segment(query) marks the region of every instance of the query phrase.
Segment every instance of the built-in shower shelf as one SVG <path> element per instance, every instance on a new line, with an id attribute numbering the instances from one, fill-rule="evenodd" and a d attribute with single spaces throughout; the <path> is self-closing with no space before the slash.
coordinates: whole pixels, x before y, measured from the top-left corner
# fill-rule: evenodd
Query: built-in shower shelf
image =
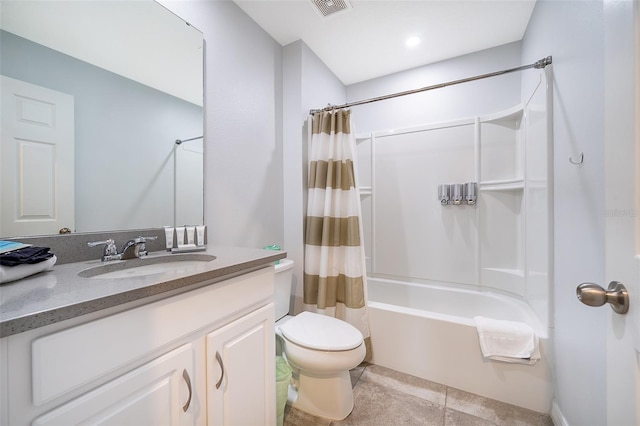
<path id="1" fill-rule="evenodd" d="M 485 181 L 479 183 L 479 191 L 505 191 L 524 190 L 524 179 L 514 179 L 512 180 L 503 180 Z"/>
<path id="2" fill-rule="evenodd" d="M 513 122 L 517 123 L 521 121 L 524 113 L 524 103 L 521 103 L 510 108 L 499 112 L 478 118 L 481 123 L 494 123 Z"/>
<path id="3" fill-rule="evenodd" d="M 366 134 L 356 134 L 355 137 L 356 143 L 358 143 L 369 140 L 372 138 L 372 134 L 368 133 Z"/>
<path id="4" fill-rule="evenodd" d="M 524 278 L 524 271 L 520 269 L 515 269 L 495 268 L 483 268 L 483 270 L 508 275 L 519 278 Z"/>
<path id="5" fill-rule="evenodd" d="M 370 187 L 360 187 L 359 190 L 359 192 L 361 196 L 370 195 L 372 194 L 372 188 Z"/>
<path id="6" fill-rule="evenodd" d="M 480 272 L 481 276 L 481 285 L 492 288 L 520 295 L 524 295 L 525 285 L 525 275 L 523 269 L 491 268 L 482 268 Z"/>

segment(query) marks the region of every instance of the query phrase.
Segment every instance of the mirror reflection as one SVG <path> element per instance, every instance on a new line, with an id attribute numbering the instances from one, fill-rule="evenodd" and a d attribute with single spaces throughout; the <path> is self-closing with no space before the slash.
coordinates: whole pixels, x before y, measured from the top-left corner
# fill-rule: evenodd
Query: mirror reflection
<path id="1" fill-rule="evenodd" d="M 3 0 L 0 4 L 0 65 L 2 101 L 2 136 L 0 156 L 0 237 L 56 234 L 65 227 L 72 232 L 107 231 L 203 223 L 203 38 L 200 32 L 154 1 L 60 1 L 32 2 Z"/>

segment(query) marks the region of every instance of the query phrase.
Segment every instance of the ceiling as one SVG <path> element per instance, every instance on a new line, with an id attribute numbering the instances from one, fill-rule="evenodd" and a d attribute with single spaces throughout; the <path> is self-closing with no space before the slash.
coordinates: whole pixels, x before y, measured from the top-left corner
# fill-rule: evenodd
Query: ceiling
<path id="1" fill-rule="evenodd" d="M 4 30 L 39 44 L 196 104 L 202 107 L 202 34 L 192 27 L 185 26 L 184 21 L 168 10 L 151 1 L 12 1 L 0 0 L 0 28 Z M 140 22 L 144 22 L 144 31 L 140 31 Z"/>
<path id="2" fill-rule="evenodd" d="M 233 1 L 278 42 L 283 46 L 300 39 L 325 63 L 342 82 L 346 85 L 516 41 L 522 39 L 536 0 L 352 0 L 346 4 L 351 7 L 324 17 L 318 10 L 311 0 L 235 0 Z M 422 40 L 417 46 L 409 47 L 405 44 L 406 38 L 417 35 Z"/>

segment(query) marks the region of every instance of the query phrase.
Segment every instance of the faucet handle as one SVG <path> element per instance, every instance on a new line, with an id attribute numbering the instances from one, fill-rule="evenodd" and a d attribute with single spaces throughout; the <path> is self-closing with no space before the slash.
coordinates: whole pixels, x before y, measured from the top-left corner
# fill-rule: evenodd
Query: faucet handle
<path id="1" fill-rule="evenodd" d="M 90 242 L 86 243 L 90 247 L 94 247 L 100 245 L 104 245 L 103 257 L 102 259 L 103 261 L 110 260 L 114 257 L 118 255 L 117 252 L 117 248 L 113 239 L 108 239 L 104 241 Z"/>
<path id="2" fill-rule="evenodd" d="M 136 243 L 144 243 L 147 241 L 152 241 L 157 239 L 159 237 L 155 236 L 151 237 L 146 237 L 140 236 L 134 239 L 135 244 Z"/>
<path id="3" fill-rule="evenodd" d="M 139 236 L 141 237 L 136 238 L 136 242 L 138 245 L 138 257 L 146 256 L 148 253 L 145 242 L 155 240 L 158 238 L 156 237 L 145 237 Z"/>

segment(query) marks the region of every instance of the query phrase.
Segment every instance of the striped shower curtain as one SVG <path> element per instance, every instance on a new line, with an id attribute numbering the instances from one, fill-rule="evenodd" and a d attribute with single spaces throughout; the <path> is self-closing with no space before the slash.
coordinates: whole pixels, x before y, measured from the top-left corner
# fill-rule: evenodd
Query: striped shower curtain
<path id="1" fill-rule="evenodd" d="M 359 193 L 356 185 L 355 152 L 355 139 L 351 131 L 350 110 L 338 110 L 329 112 L 319 112 L 313 115 L 311 145 L 309 155 L 309 173 L 304 266 L 304 308 L 309 311 L 316 312 L 342 319 L 359 329 L 363 334 L 367 348 L 367 360 L 370 355 L 370 338 L 366 300 L 366 274 L 362 236 L 362 219 Z"/>

